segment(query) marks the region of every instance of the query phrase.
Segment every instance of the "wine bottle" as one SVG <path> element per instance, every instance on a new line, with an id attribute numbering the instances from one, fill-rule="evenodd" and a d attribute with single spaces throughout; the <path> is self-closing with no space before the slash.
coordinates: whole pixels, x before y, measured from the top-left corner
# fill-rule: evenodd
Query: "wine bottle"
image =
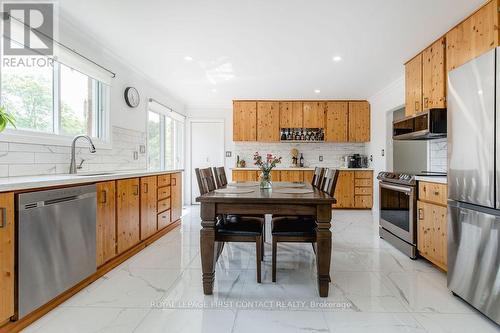
<path id="1" fill-rule="evenodd" d="M 301 153 L 299 165 L 301 166 L 299 167 L 304 167 L 304 161 L 303 154 Z"/>

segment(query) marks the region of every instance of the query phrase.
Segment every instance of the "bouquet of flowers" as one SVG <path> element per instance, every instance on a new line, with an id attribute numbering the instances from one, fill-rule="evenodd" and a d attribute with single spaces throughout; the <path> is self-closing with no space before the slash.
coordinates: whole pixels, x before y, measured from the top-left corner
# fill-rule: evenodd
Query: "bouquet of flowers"
<path id="1" fill-rule="evenodd" d="M 281 163 L 281 158 L 269 153 L 266 156 L 265 161 L 263 158 L 257 151 L 254 155 L 254 164 L 259 167 L 261 171 L 260 180 L 260 188 L 265 189 L 271 188 L 272 184 L 271 181 L 271 177 L 270 173 L 272 169 L 276 167 L 277 164 Z"/>

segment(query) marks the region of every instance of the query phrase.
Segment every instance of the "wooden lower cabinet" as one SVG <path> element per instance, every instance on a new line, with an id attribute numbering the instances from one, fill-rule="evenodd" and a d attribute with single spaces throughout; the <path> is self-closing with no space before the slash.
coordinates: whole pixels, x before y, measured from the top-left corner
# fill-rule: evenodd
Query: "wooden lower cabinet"
<path id="1" fill-rule="evenodd" d="M 258 177 L 258 171 L 252 170 L 233 170 L 232 173 L 232 181 L 257 181 Z"/>
<path id="2" fill-rule="evenodd" d="M 133 179 L 119 180 L 117 182 L 117 250 L 119 254 L 125 251 L 140 242 L 140 183 L 138 178 Z"/>
<path id="3" fill-rule="evenodd" d="M 97 220 L 96 241 L 97 245 L 96 254 L 96 260 L 97 266 L 100 266 L 111 259 L 116 256 L 116 182 L 114 181 L 96 183 L 97 195 Z"/>
<path id="4" fill-rule="evenodd" d="M 417 247 L 419 254 L 433 263 L 445 271 L 447 270 L 447 207 L 431 203 L 424 202 L 419 200 L 417 203 L 418 212 L 417 217 Z"/>
<path id="5" fill-rule="evenodd" d="M 0 196 L 0 278 L 0 325 L 10 319 L 14 314 L 14 295 L 15 273 L 15 226 L 14 203 L 14 193 L 1 193 Z"/>
<path id="6" fill-rule="evenodd" d="M 180 219 L 182 215 L 182 173 L 175 173 L 171 175 L 171 221 L 174 222 Z"/>
<path id="7" fill-rule="evenodd" d="M 303 171 L 303 180 L 306 184 L 307 183 L 311 184 L 313 179 L 314 173 L 314 171 L 312 170 L 307 170 Z"/>
<path id="8" fill-rule="evenodd" d="M 333 205 L 334 208 L 371 209 L 373 205 L 373 171 L 348 171 L 342 170 L 339 174 L 339 178 L 337 182 L 336 190 L 334 195 L 337 200 L 337 204 Z"/>
<path id="9" fill-rule="evenodd" d="M 143 240 L 149 237 L 154 234 L 157 230 L 157 176 L 153 176 L 149 177 L 144 177 L 140 179 L 140 208 L 140 239 Z"/>
<path id="10" fill-rule="evenodd" d="M 280 181 L 287 182 L 300 182 L 304 181 L 304 176 L 303 171 L 297 170 L 280 170 Z"/>
<path id="11" fill-rule="evenodd" d="M 335 208 L 354 208 L 354 171 L 340 171 L 334 195 L 334 197 L 338 202 L 332 206 Z"/>

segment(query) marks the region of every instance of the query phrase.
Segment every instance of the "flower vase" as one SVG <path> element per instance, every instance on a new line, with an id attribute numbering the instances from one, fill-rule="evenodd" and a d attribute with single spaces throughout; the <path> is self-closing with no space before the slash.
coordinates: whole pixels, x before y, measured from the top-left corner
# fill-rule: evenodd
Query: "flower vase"
<path id="1" fill-rule="evenodd" d="M 265 171 L 261 172 L 259 179 L 260 181 L 260 189 L 271 189 L 272 187 L 271 176 L 270 172 L 263 172 Z"/>

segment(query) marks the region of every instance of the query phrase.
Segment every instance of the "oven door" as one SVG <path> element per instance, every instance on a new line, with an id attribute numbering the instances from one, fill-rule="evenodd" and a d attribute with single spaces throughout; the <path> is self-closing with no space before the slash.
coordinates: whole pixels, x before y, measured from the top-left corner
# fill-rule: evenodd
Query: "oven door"
<path id="1" fill-rule="evenodd" d="M 415 187 L 411 186 L 400 185 L 383 182 L 379 182 L 380 196 L 380 226 L 406 242 L 416 246 L 416 204 Z"/>

